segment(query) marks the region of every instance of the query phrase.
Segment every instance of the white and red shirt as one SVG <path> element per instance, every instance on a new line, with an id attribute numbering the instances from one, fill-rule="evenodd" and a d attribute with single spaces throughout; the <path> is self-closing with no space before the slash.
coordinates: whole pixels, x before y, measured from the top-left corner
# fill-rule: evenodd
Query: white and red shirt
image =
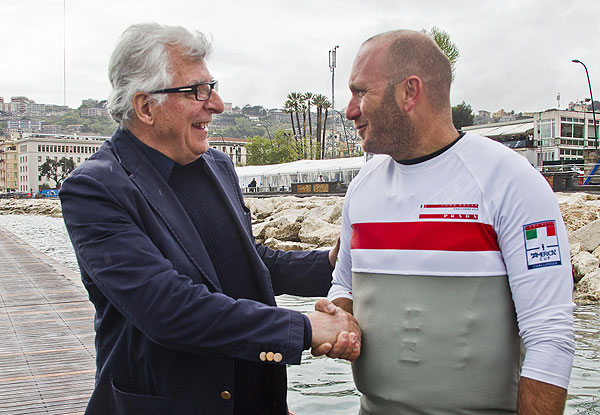
<path id="1" fill-rule="evenodd" d="M 353 299 L 352 273 L 381 274 L 417 277 L 484 277 L 507 276 L 516 314 L 519 334 L 527 350 L 520 375 L 567 388 L 574 351 L 572 277 L 567 234 L 555 196 L 545 179 L 521 156 L 501 144 L 486 138 L 467 133 L 449 149 L 434 158 L 412 165 L 400 164 L 388 156 L 376 156 L 367 163 L 349 187 L 343 208 L 341 245 L 329 299 L 344 297 Z M 394 313 L 394 309 L 381 309 L 380 313 Z"/>

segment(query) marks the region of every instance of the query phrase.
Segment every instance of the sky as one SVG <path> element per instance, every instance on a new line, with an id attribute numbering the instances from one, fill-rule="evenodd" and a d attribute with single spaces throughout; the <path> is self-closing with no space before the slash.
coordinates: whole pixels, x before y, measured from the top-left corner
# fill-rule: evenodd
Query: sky
<path id="1" fill-rule="evenodd" d="M 223 0 L 219 1 L 163 0 L 1 0 L 0 14 L 3 36 L 0 46 L 0 95 L 8 103 L 11 96 L 23 95 L 39 103 L 64 104 L 64 69 L 66 61 L 66 104 L 76 109 L 84 98 L 106 99 L 111 91 L 107 75 L 108 61 L 121 33 L 131 24 L 151 22 L 182 26 L 205 33 L 212 40 L 213 53 L 207 62 L 213 77 L 219 80 L 219 92 L 225 102 L 241 107 L 247 104 L 281 109 L 289 92 L 319 92 L 331 98 L 332 78 L 329 66 L 329 50 L 338 45 L 335 75 L 335 109 L 344 110 L 350 97 L 347 85 L 353 59 L 361 43 L 374 34 L 395 29 L 430 29 L 435 26 L 449 33 L 460 52 L 451 93 L 451 104 L 468 103 L 473 110 L 529 112 L 558 107 L 557 96 L 560 92 L 560 109 L 590 96 L 584 66 L 570 62 L 577 58 L 587 65 L 593 93 L 595 83 L 600 86 L 600 0 L 423 0 L 415 2 L 396 0 Z M 595 100 L 600 100 L 599 88 Z"/>

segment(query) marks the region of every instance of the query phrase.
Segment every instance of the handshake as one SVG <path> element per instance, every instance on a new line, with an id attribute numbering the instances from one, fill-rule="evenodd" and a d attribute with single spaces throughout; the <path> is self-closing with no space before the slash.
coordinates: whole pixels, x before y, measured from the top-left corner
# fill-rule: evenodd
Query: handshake
<path id="1" fill-rule="evenodd" d="M 361 331 L 357 321 L 353 315 L 325 299 L 320 299 L 315 306 L 315 312 L 308 314 L 312 330 L 312 338 L 311 351 L 314 356 L 326 355 L 332 358 L 340 358 L 352 361 L 356 360 L 360 354 L 361 346 Z"/>

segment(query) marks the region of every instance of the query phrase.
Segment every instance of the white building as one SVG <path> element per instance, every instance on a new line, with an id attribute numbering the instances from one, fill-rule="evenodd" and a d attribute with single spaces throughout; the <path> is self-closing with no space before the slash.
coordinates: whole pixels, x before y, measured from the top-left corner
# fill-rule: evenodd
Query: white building
<path id="1" fill-rule="evenodd" d="M 235 166 L 241 166 L 246 165 L 247 161 L 246 145 L 248 141 L 248 139 L 220 137 L 209 137 L 208 139 L 210 147 L 223 152 L 229 156 Z"/>
<path id="2" fill-rule="evenodd" d="M 585 150 L 596 148 L 595 131 L 593 121 L 593 114 L 589 112 L 584 112 L 560 110 L 549 110 L 534 115 L 535 127 L 534 132 L 534 139 L 538 147 L 538 165 L 542 165 L 542 159 L 544 165 L 567 164 L 583 164 Z M 600 114 L 596 114 L 596 127 L 600 120 Z"/>
<path id="3" fill-rule="evenodd" d="M 584 165 L 584 150 L 596 148 L 592 112 L 573 111 L 552 109 L 542 112 L 533 113 L 532 118 L 501 123 L 486 124 L 464 127 L 464 131 L 472 132 L 502 142 L 527 158 L 537 168 L 560 165 Z M 596 126 L 600 121 L 600 114 L 596 114 Z"/>
<path id="4" fill-rule="evenodd" d="M 64 136 L 37 134 L 19 138 L 15 142 L 17 148 L 19 165 L 18 170 L 18 191 L 27 192 L 37 192 L 42 184 L 48 185 L 51 188 L 55 188 L 56 184 L 55 182 L 44 177 L 40 177 L 39 168 L 46 160 L 50 159 L 59 160 L 63 158 L 72 159 L 77 167 L 99 149 L 103 142 L 110 137 L 78 136 Z"/>

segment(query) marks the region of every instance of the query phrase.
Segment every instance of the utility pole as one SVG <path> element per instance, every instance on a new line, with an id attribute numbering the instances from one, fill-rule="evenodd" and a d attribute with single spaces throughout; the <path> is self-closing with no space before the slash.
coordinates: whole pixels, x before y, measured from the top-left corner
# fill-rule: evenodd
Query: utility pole
<path id="1" fill-rule="evenodd" d="M 336 57 L 336 50 L 340 47 L 336 44 L 329 52 L 329 67 L 332 74 L 332 97 L 331 104 L 332 111 L 335 111 L 335 79 Z M 331 149 L 331 154 L 333 159 L 333 148 L 335 133 L 335 112 L 332 118 Z"/>
<path id="2" fill-rule="evenodd" d="M 66 108 L 67 105 L 66 90 L 66 0 L 63 0 L 63 88 L 63 104 Z"/>

